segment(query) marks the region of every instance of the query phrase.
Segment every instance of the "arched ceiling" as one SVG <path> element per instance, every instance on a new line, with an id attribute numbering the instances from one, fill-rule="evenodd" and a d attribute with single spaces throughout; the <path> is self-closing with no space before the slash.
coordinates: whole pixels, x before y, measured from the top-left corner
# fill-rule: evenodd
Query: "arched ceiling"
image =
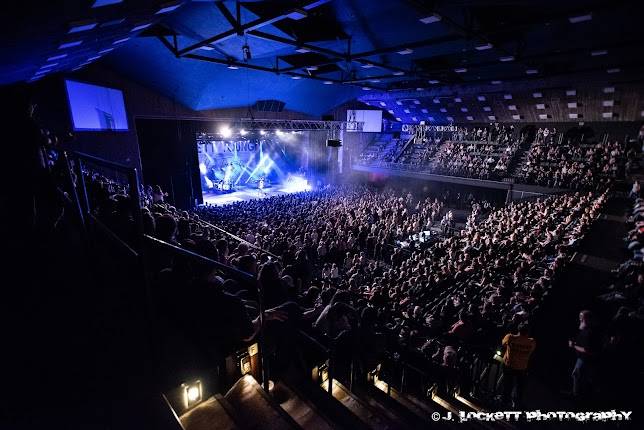
<path id="1" fill-rule="evenodd" d="M 73 0 L 64 2 L 49 2 L 26 13 L 7 9 L 3 13 L 7 21 L 1 53 L 0 84 L 35 80 L 60 72 L 69 73 L 97 60 L 191 108 L 198 110 L 252 105 L 258 99 L 284 100 L 287 109 L 317 116 L 350 99 L 385 101 L 407 96 L 408 91 L 441 91 L 445 88 L 482 88 L 496 84 L 519 88 L 550 80 L 574 82 L 580 74 L 592 80 L 634 82 L 641 79 L 644 63 L 637 50 L 644 38 L 638 24 L 644 8 L 641 2 L 617 0 L 518 1 L 449 0 L 395 0 L 174 1 Z M 243 56 L 247 45 L 251 58 Z"/>

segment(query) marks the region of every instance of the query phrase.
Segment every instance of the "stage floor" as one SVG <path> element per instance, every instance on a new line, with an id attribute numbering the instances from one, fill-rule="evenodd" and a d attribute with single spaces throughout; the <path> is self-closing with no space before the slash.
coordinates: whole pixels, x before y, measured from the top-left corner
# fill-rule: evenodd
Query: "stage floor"
<path id="1" fill-rule="evenodd" d="M 211 193 L 203 194 L 203 200 L 204 204 L 215 205 L 220 206 L 242 201 L 244 201 L 288 194 L 286 191 L 278 189 L 278 187 L 272 187 L 264 190 L 261 194 L 257 188 L 241 188 L 231 193 L 221 194 L 215 194 Z"/>

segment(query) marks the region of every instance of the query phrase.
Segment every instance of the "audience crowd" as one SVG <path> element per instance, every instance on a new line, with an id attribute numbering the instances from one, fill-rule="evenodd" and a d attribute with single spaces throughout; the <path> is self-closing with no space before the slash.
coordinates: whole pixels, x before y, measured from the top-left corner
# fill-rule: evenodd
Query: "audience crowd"
<path id="1" fill-rule="evenodd" d="M 521 182 L 551 187 L 579 189 L 602 189 L 608 186 L 623 173 L 624 150 L 618 142 L 611 142 L 587 144 L 570 141 L 564 145 L 559 145 L 552 143 L 549 138 L 557 132 L 547 133 L 548 128 L 539 133 L 516 177 Z"/>

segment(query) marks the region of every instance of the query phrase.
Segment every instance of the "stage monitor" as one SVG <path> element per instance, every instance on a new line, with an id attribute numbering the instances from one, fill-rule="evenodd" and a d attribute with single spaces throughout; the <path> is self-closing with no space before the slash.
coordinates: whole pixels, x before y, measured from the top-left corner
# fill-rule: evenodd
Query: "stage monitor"
<path id="1" fill-rule="evenodd" d="M 347 110 L 347 120 L 349 123 L 356 122 L 362 122 L 363 124 L 362 132 L 374 132 L 378 133 L 382 132 L 382 110 Z M 347 131 L 361 131 L 359 130 L 351 130 L 349 126 Z"/>
<path id="2" fill-rule="evenodd" d="M 116 89 L 68 80 L 66 80 L 66 86 L 73 125 L 75 131 L 124 131 L 128 130 L 127 118 L 122 91 Z"/>

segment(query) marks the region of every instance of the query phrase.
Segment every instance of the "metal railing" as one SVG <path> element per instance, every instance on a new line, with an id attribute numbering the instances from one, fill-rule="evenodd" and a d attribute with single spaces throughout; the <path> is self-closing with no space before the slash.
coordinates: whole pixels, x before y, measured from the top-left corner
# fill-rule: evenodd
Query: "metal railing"
<path id="1" fill-rule="evenodd" d="M 201 255 L 145 234 L 143 226 L 142 215 L 143 204 L 141 199 L 139 175 L 137 169 L 90 155 L 78 152 L 74 152 L 70 154 L 64 154 L 63 159 L 68 172 L 67 176 L 71 194 L 76 206 L 88 240 L 90 231 L 95 228 L 120 245 L 121 249 L 137 259 L 141 271 L 147 306 L 148 321 L 154 313 L 152 306 L 153 302 L 150 287 L 150 264 L 146 259 L 148 250 L 152 248 L 160 248 L 174 255 L 181 255 L 210 265 L 236 280 L 254 285 L 257 290 L 259 313 L 259 323 L 258 342 L 261 354 L 263 388 L 268 389 L 268 364 L 265 354 L 265 314 L 262 285 L 254 276 Z M 89 163 L 118 172 L 126 177 L 128 198 L 136 233 L 131 237 L 132 243 L 122 238 L 108 225 L 96 216 L 88 190 L 85 174 Z M 264 253 L 272 254 L 218 227 L 203 221 L 210 227 L 237 239 Z M 88 223 L 92 224 L 92 229 L 88 229 Z"/>

